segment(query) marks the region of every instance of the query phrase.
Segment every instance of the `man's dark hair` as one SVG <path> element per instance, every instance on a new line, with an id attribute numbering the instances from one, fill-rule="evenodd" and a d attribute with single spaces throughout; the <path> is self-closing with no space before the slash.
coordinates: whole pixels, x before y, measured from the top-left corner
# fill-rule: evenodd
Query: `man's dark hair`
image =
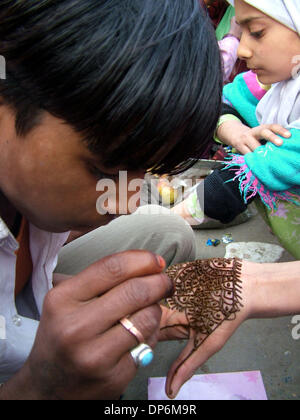
<path id="1" fill-rule="evenodd" d="M 38 124 L 44 110 L 63 120 L 81 134 L 89 149 L 108 167 L 121 167 L 125 169 L 150 169 L 157 173 L 177 173 L 188 167 L 190 158 L 200 158 L 213 135 L 220 112 L 222 84 L 221 62 L 218 46 L 210 20 L 199 4 L 199 0 L 0 0 L 0 55 L 5 56 L 7 79 L 0 81 L 0 95 L 5 104 L 10 105 L 16 113 L 16 130 L 19 135 L 26 135 Z"/>

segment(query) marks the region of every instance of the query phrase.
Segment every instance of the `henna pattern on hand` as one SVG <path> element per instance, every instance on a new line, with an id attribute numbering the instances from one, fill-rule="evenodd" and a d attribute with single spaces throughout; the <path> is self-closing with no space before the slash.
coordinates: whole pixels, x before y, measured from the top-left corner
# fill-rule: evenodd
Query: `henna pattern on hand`
<path id="1" fill-rule="evenodd" d="M 175 291 L 173 297 L 166 299 L 170 309 L 185 313 L 187 324 L 178 324 L 165 327 L 161 329 L 176 327 L 185 327 L 189 332 L 189 337 L 194 333 L 194 348 L 175 370 L 178 371 L 180 367 L 207 339 L 225 320 L 232 320 L 236 319 L 236 314 L 243 308 L 241 294 L 242 286 L 240 278 L 242 265 L 242 261 L 234 258 L 232 259 L 221 259 L 199 260 L 193 262 L 173 265 L 165 273 L 174 281 Z"/>

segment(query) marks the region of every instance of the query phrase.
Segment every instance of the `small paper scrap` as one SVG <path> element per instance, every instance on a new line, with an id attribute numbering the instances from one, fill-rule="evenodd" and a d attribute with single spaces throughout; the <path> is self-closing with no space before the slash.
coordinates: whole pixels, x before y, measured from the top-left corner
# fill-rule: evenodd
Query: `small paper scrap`
<path id="1" fill-rule="evenodd" d="M 185 384 L 181 389 L 175 400 L 249 400 L 268 400 L 263 381 L 262 376 L 260 371 L 254 371 L 250 372 L 246 372 L 200 375 L 196 375 Z M 149 378 L 148 383 L 148 400 L 170 400 L 165 393 L 165 386 L 166 378 Z"/>

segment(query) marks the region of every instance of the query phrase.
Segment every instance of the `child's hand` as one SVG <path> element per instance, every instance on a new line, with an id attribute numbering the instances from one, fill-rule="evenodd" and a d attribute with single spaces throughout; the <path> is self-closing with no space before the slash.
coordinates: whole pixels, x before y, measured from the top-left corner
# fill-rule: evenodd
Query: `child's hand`
<path id="1" fill-rule="evenodd" d="M 225 344 L 243 322 L 249 318 L 253 312 L 256 292 L 255 283 L 250 276 L 253 270 L 258 268 L 252 263 L 243 261 L 238 286 L 232 279 L 230 284 L 224 280 L 228 278 L 235 279 L 234 271 L 236 269 L 231 259 L 218 262 L 216 258 L 207 263 L 207 260 L 198 261 L 198 269 L 195 262 L 186 264 L 195 266 L 193 274 L 191 270 L 188 282 L 183 281 L 189 271 L 184 274 L 185 264 L 179 264 L 173 268 L 177 273 L 172 275 L 172 267 L 168 269 L 166 273 L 173 280 L 175 287 L 174 297 L 170 298 L 177 305 L 172 309 L 162 306 L 161 331 L 160 331 L 159 341 L 188 339 L 187 345 L 169 370 L 166 385 L 166 393 L 171 398 L 175 397 L 183 384 L 212 356 L 223 348 Z M 210 273 L 214 281 L 204 277 L 203 272 Z M 228 317 L 231 310 L 235 313 Z M 235 284 L 238 289 L 233 289 Z M 201 266 L 206 268 L 202 271 Z"/>
<path id="2" fill-rule="evenodd" d="M 261 140 L 265 140 L 270 142 L 277 146 L 281 146 L 283 144 L 283 140 L 279 137 L 277 135 L 287 138 L 291 137 L 291 133 L 283 127 L 277 124 L 271 124 L 269 125 L 261 125 L 257 127 L 253 128 L 244 129 L 242 132 L 238 133 L 234 140 L 234 147 L 242 154 L 246 154 L 252 152 L 261 145 Z"/>

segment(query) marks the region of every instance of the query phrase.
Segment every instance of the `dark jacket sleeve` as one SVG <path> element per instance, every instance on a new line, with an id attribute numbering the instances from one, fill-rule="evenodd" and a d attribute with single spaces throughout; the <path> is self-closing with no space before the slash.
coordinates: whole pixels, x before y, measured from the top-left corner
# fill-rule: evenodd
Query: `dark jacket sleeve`
<path id="1" fill-rule="evenodd" d="M 240 114 L 234 108 L 229 105 L 225 103 L 223 103 L 222 106 L 221 115 L 225 115 L 230 114 L 235 116 L 240 119 L 242 123 L 248 126 L 248 124 Z"/>
<path id="2" fill-rule="evenodd" d="M 204 180 L 204 212 L 206 216 L 219 221 L 224 224 L 230 223 L 232 221 L 240 214 L 244 212 L 249 204 L 255 199 L 255 197 L 245 203 L 240 191 L 239 184 L 240 183 L 238 179 L 233 181 L 234 175 L 239 169 L 237 166 L 237 171 L 233 170 L 236 168 L 224 169 L 225 170 L 220 169 L 216 170 Z M 236 110 L 227 104 L 223 103 L 221 115 L 232 114 L 239 118 L 243 124 L 248 125 L 247 123 Z M 199 187 L 198 196 L 203 193 Z"/>
<path id="3" fill-rule="evenodd" d="M 223 170 L 219 169 L 214 171 L 211 175 L 206 178 L 204 182 L 204 212 L 206 216 L 219 221 L 225 224 L 229 223 L 246 210 L 248 205 L 253 201 L 255 197 L 250 200 L 245 204 L 239 188 L 239 180 L 232 181 L 235 172 L 231 169 Z"/>

